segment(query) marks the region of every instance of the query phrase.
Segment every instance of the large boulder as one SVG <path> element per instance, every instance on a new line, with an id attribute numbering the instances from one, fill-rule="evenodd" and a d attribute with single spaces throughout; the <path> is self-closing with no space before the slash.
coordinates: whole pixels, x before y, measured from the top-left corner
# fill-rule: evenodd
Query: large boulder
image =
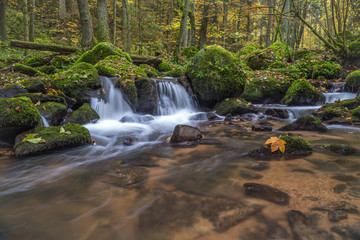
<path id="1" fill-rule="evenodd" d="M 231 97 L 236 94 L 240 95 L 244 90 L 247 78 L 244 72 L 237 65 L 238 60 L 236 59 L 234 55 L 221 47 L 216 45 L 212 45 L 201 50 L 194 56 L 186 67 L 186 73 L 192 83 L 195 92 L 199 97 L 200 102 L 205 106 L 211 108 L 218 102 L 226 98 Z"/>
<path id="2" fill-rule="evenodd" d="M 323 104 L 325 101 L 325 96 L 314 88 L 310 83 L 305 80 L 298 80 L 293 83 L 287 91 L 285 97 L 283 98 L 281 102 L 287 105 L 312 105 Z"/>
<path id="3" fill-rule="evenodd" d="M 100 118 L 99 114 L 94 110 L 92 109 L 88 103 L 86 103 L 84 104 L 72 114 L 68 121 L 69 123 L 73 123 L 83 125 L 89 123 L 93 123 L 97 122 Z"/>
<path id="4" fill-rule="evenodd" d="M 64 119 L 64 118 L 67 114 L 67 107 L 64 105 L 60 103 L 54 102 L 46 102 L 37 106 L 37 108 L 39 112 L 50 124 L 50 125 L 55 126 L 60 125 L 60 124 Z"/>
<path id="5" fill-rule="evenodd" d="M 360 87 L 360 70 L 358 70 L 351 72 L 346 78 L 346 85 L 345 85 L 348 90 L 354 92 L 358 92 Z"/>
<path id="6" fill-rule="evenodd" d="M 247 113 L 253 113 L 256 111 L 254 107 L 251 103 L 244 100 L 245 99 L 237 98 L 227 98 L 215 106 L 215 109 L 214 109 L 217 114 L 225 116 L 226 115 L 230 113 L 230 114 L 235 115 L 239 115 Z"/>
<path id="7" fill-rule="evenodd" d="M 321 120 L 318 117 L 314 116 L 302 116 L 304 117 L 300 117 L 295 121 L 284 126 L 277 130 L 282 131 L 313 131 L 326 132 L 327 130 L 326 126 L 322 124 Z"/>
<path id="8" fill-rule="evenodd" d="M 54 88 L 58 89 L 62 91 L 67 95 L 74 98 L 78 99 L 82 99 L 85 97 L 89 90 L 94 89 L 101 87 L 101 83 L 99 75 L 95 67 L 88 63 L 82 62 L 75 65 L 68 70 L 55 76 L 53 83 Z"/>
<path id="9" fill-rule="evenodd" d="M 174 130 L 170 140 L 171 143 L 190 142 L 198 141 L 202 139 L 202 134 L 199 129 L 191 126 L 183 125 L 177 125 Z"/>
<path id="10" fill-rule="evenodd" d="M 76 124 L 71 124 L 69 123 L 64 126 L 42 127 L 37 127 L 30 131 L 23 134 L 18 135 L 14 148 L 13 154 L 17 157 L 24 157 L 33 155 L 37 155 L 53 151 L 58 150 L 80 146 L 90 143 L 91 139 L 89 131 L 86 128 Z"/>
<path id="11" fill-rule="evenodd" d="M 23 74 L 25 74 L 29 76 L 32 76 L 41 75 L 41 72 L 38 70 L 29 66 L 17 63 L 13 65 L 15 66 L 14 67 L 15 71 L 19 72 Z"/>
<path id="12" fill-rule="evenodd" d="M 22 132 L 30 129 L 42 124 L 42 120 L 38 111 L 30 100 L 29 98 L 23 97 L 18 98 L 6 98 L 0 99 L 0 141 L 2 141 L 13 145 L 16 135 Z"/>
<path id="13" fill-rule="evenodd" d="M 126 53 L 122 51 L 118 48 L 113 45 L 113 44 L 106 42 L 102 42 L 98 44 L 93 48 L 93 49 L 86 52 L 78 59 L 76 63 L 85 62 L 95 65 L 94 64 L 107 57 L 112 55 L 116 55 L 127 59 L 128 62 L 132 63 L 132 60 L 130 56 Z"/>
<path id="14" fill-rule="evenodd" d="M 140 78 L 135 81 L 135 85 L 137 90 L 137 96 L 136 111 L 140 113 L 150 114 L 154 114 L 156 110 L 158 104 L 158 100 L 155 87 L 154 87 L 149 78 Z"/>
<path id="15" fill-rule="evenodd" d="M 8 85 L 0 89 L 0 98 L 13 98 L 18 94 L 25 93 L 29 92 L 27 90 L 23 88 L 18 84 L 10 84 L 12 85 Z"/>

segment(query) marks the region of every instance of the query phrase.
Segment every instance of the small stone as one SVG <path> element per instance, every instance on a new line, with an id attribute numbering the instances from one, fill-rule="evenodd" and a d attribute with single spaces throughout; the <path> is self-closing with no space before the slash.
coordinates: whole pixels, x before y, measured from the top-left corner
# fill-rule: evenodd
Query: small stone
<path id="1" fill-rule="evenodd" d="M 347 187 L 345 184 L 337 184 L 333 189 L 336 194 L 339 194 L 345 191 Z"/>
<path id="2" fill-rule="evenodd" d="M 112 184 L 118 187 L 121 187 L 130 185 L 141 182 L 147 179 L 148 175 L 148 171 L 146 168 L 135 166 L 121 166 L 107 173 L 106 176 L 105 182 Z"/>
<path id="3" fill-rule="evenodd" d="M 344 239 L 351 240 L 359 240 L 360 238 L 360 226 L 334 226 L 336 227 L 332 227 L 331 230 L 332 231 L 338 234 L 344 238 Z"/>
<path id="4" fill-rule="evenodd" d="M 288 205 L 289 203 L 290 198 L 288 194 L 268 185 L 255 183 L 244 183 L 245 193 L 251 196 L 259 198 L 282 205 Z"/>
<path id="5" fill-rule="evenodd" d="M 259 174 L 254 173 L 249 171 L 246 171 L 242 170 L 241 172 L 240 170 L 239 176 L 240 176 L 245 179 L 251 180 L 254 179 L 259 179 L 263 177 Z"/>
<path id="6" fill-rule="evenodd" d="M 341 220 L 347 219 L 348 217 L 347 213 L 343 211 L 329 211 L 328 213 L 328 217 L 331 222 L 339 222 Z"/>
<path id="7" fill-rule="evenodd" d="M 292 172 L 298 172 L 311 174 L 315 174 L 312 170 L 304 169 L 293 169 Z"/>
<path id="8" fill-rule="evenodd" d="M 266 126 L 252 125 L 252 131 L 272 131 L 272 127 L 270 126 Z"/>
<path id="9" fill-rule="evenodd" d="M 270 167 L 269 163 L 265 162 L 256 162 L 248 164 L 244 167 L 255 171 L 261 171 L 269 169 Z"/>
<path id="10" fill-rule="evenodd" d="M 336 175 L 331 177 L 331 178 L 342 182 L 347 182 L 355 181 L 359 180 L 355 177 L 351 175 L 347 175 L 339 174 L 341 175 Z"/>
<path id="11" fill-rule="evenodd" d="M 275 108 L 271 109 L 266 109 L 265 114 L 266 115 L 271 115 L 273 117 L 277 117 L 282 119 L 286 119 L 289 118 L 289 115 L 287 110 L 286 109 L 282 109 Z"/>
<path id="12" fill-rule="evenodd" d="M 203 136 L 199 129 L 191 126 L 183 125 L 177 125 L 174 130 L 170 140 L 171 143 L 188 142 L 197 141 L 201 140 Z"/>
<path id="13" fill-rule="evenodd" d="M 232 120 L 232 114 L 230 113 L 226 115 L 224 121 L 231 122 Z"/>
<path id="14" fill-rule="evenodd" d="M 124 145 L 129 146 L 130 146 L 134 144 L 134 140 L 132 138 L 128 137 L 126 137 L 123 143 Z"/>

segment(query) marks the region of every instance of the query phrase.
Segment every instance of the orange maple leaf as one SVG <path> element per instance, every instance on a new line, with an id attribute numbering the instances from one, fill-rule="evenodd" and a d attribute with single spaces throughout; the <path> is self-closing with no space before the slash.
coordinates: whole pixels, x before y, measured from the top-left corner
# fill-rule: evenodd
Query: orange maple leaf
<path id="1" fill-rule="evenodd" d="M 271 138 L 267 140 L 265 144 L 271 144 L 271 152 L 274 152 L 278 150 L 283 153 L 285 152 L 285 146 L 286 142 L 283 140 L 276 137 L 271 137 Z"/>

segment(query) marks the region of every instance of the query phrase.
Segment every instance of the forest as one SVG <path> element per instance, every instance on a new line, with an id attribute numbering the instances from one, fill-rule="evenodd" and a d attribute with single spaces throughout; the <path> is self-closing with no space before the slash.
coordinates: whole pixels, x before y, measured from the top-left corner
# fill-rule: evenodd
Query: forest
<path id="1" fill-rule="evenodd" d="M 204 240 L 232 239 L 247 240 L 360 240 L 360 234 L 360 19 L 360 0 L 55 0 L 0 0 L 0 239 L 163 240 L 191 239 Z"/>

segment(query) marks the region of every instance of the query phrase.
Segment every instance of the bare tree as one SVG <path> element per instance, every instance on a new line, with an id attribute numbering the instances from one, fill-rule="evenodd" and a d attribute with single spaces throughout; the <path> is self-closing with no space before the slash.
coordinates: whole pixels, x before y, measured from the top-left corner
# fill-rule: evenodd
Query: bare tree
<path id="1" fill-rule="evenodd" d="M 6 11 L 7 1 L 5 0 L 0 0 L 0 39 L 2 42 L 6 42 L 8 39 L 6 24 Z"/>
<path id="2" fill-rule="evenodd" d="M 109 30 L 108 13 L 107 9 L 108 3 L 107 5 L 107 0 L 98 0 L 97 3 L 97 7 L 98 13 L 97 18 L 98 22 L 97 29 L 97 40 L 100 42 L 108 42 L 110 39 L 109 34 Z"/>
<path id="3" fill-rule="evenodd" d="M 81 24 L 82 40 L 82 47 L 88 49 L 86 48 L 90 48 L 93 43 L 93 28 L 91 19 L 89 11 L 88 2 L 87 0 L 77 0 L 78 4 L 79 11 Z"/>

